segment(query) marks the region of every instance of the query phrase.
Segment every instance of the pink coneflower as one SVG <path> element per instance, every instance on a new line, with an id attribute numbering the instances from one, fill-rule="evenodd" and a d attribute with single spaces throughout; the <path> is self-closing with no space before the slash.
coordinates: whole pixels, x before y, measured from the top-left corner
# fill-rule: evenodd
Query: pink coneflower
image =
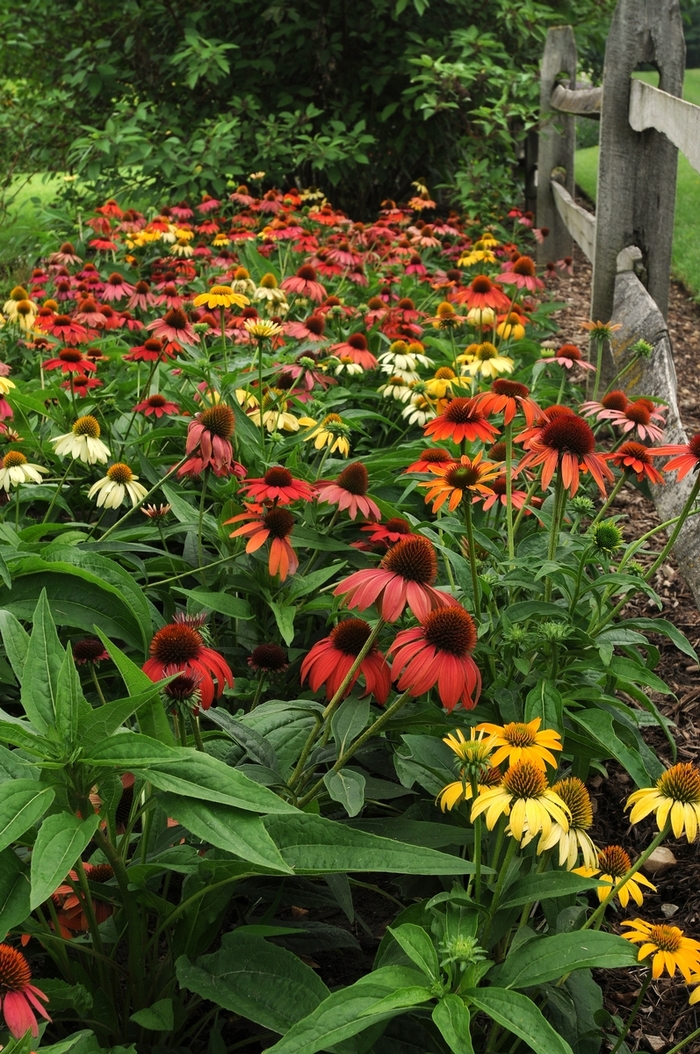
<path id="1" fill-rule="evenodd" d="M 614 390 L 604 395 L 599 401 L 592 400 L 585 402 L 580 406 L 579 411 L 583 417 L 588 417 L 595 416 L 597 420 L 604 420 L 607 415 L 606 411 L 624 411 L 629 404 L 629 400 L 625 392 L 621 390 Z"/>
<path id="2" fill-rule="evenodd" d="M 194 215 L 193 211 L 186 201 L 182 201 L 177 204 L 170 207 L 170 213 L 178 222 L 190 220 Z"/>
<path id="3" fill-rule="evenodd" d="M 188 460 L 178 471 L 178 475 L 198 475 L 206 469 L 211 469 L 219 477 L 232 474 L 238 475 L 238 470 L 242 468 L 234 461 L 231 440 L 234 430 L 235 420 L 233 410 L 223 402 L 198 413 L 188 426 L 186 454 L 191 455 Z"/>
<path id="4" fill-rule="evenodd" d="M 531 427 L 540 411 L 539 407 L 529 396 L 529 389 L 523 384 L 511 380 L 498 378 L 493 382 L 489 391 L 476 395 L 474 401 L 478 408 L 487 415 L 492 413 L 503 412 L 505 424 L 509 424 L 520 410 L 524 413 L 527 424 Z"/>
<path id="5" fill-rule="evenodd" d="M 544 283 L 536 277 L 536 269 L 534 261 L 528 256 L 520 256 L 512 263 L 506 265 L 499 277 L 502 283 L 514 285 L 519 289 L 525 289 L 533 293 L 539 288 L 543 287 Z"/>
<path id="6" fill-rule="evenodd" d="M 240 493 L 257 502 L 272 502 L 276 504 L 284 505 L 297 501 L 309 502 L 313 500 L 314 494 L 312 487 L 304 481 L 293 477 L 289 470 L 277 464 L 266 471 L 263 477 L 252 479 L 248 479 L 240 486 Z"/>
<path id="7" fill-rule="evenodd" d="M 621 429 L 624 435 L 635 430 L 640 439 L 657 441 L 663 438 L 664 429 L 652 421 L 652 417 L 660 418 L 663 423 L 663 417 L 658 412 L 654 413 L 649 407 L 655 405 L 644 399 L 640 399 L 634 402 L 630 402 L 625 409 L 620 411 L 608 410 L 599 415 L 599 419 L 605 419 Z"/>
<path id="8" fill-rule="evenodd" d="M 48 1002 L 48 996 L 31 983 L 31 971 L 28 963 L 23 954 L 8 944 L 2 943 L 0 947 L 0 1007 L 10 1034 L 16 1039 L 21 1039 L 29 1029 L 33 1037 L 38 1037 L 38 1025 L 35 1014 L 37 1011 L 47 1022 L 51 1019 L 40 1001 Z"/>
<path id="9" fill-rule="evenodd" d="M 530 449 L 520 462 L 519 471 L 542 464 L 542 489 L 546 490 L 555 472 L 560 471 L 563 484 L 573 498 L 579 485 L 579 474 L 582 469 L 590 472 L 603 494 L 605 494 L 605 479 L 612 481 L 614 477 L 603 456 L 595 454 L 595 437 L 588 423 L 582 418 L 574 414 L 565 414 L 556 418 L 543 428 L 538 440 L 532 442 Z"/>
<path id="10" fill-rule="evenodd" d="M 473 618 L 458 604 L 429 612 L 422 618 L 420 627 L 400 632 L 388 652 L 394 656 L 390 673 L 400 692 L 408 691 L 414 697 L 422 695 L 435 687 L 443 707 L 451 712 L 459 703 L 466 709 L 474 709 L 481 692 L 481 674 L 472 656 L 477 640 L 477 633 Z"/>
<path id="11" fill-rule="evenodd" d="M 537 360 L 538 363 L 551 364 L 556 364 L 568 370 L 578 367 L 592 371 L 596 370 L 596 366 L 585 360 L 581 351 L 578 347 L 572 344 L 564 344 L 558 349 L 553 357 L 544 358 Z"/>
<path id="12" fill-rule="evenodd" d="M 413 534 L 413 528 L 407 520 L 395 516 L 384 523 L 369 523 L 359 528 L 363 532 L 367 532 L 369 536 L 366 541 L 352 543 L 355 548 L 372 549 L 379 547 L 383 550 L 388 549 L 407 536 Z"/>
<path id="13" fill-rule="evenodd" d="M 649 451 L 653 456 L 671 456 L 672 459 L 663 466 L 664 472 L 677 471 L 677 481 L 682 480 L 691 470 L 697 470 L 700 465 L 700 433 L 695 433 L 686 444 L 677 444 L 662 446 Z"/>
<path id="14" fill-rule="evenodd" d="M 81 263 L 82 259 L 76 254 L 74 246 L 71 242 L 63 242 L 58 251 L 51 254 L 48 259 L 49 264 L 53 265 L 66 266 Z"/>
<path id="15" fill-rule="evenodd" d="M 164 283 L 162 288 L 162 292 L 156 296 L 156 301 L 159 306 L 164 304 L 170 309 L 175 308 L 179 308 L 183 305 L 184 300 L 174 282 Z"/>
<path id="16" fill-rule="evenodd" d="M 420 278 L 427 276 L 427 269 L 423 263 L 421 256 L 414 252 L 411 256 L 409 261 L 405 268 L 405 275 L 415 275 Z"/>
<path id="17" fill-rule="evenodd" d="M 61 372 L 66 373 L 72 372 L 77 373 L 94 372 L 97 366 L 88 358 L 84 357 L 82 352 L 79 349 L 70 347 L 64 347 L 59 351 L 58 356 L 45 361 L 41 364 L 45 370 L 61 369 Z"/>
<path id="18" fill-rule="evenodd" d="M 285 279 L 281 284 L 281 289 L 287 292 L 306 297 L 318 304 L 327 296 L 325 287 L 317 281 L 317 276 L 315 268 L 309 264 L 304 264 L 297 270 L 296 274 Z"/>
<path id="19" fill-rule="evenodd" d="M 636 473 L 639 482 L 645 479 L 654 484 L 663 484 L 664 480 L 660 472 L 653 466 L 652 457 L 658 455 L 658 449 L 652 450 L 640 443 L 632 442 L 623 443 L 617 450 L 601 456 L 622 470 L 626 469 Z"/>
<path id="20" fill-rule="evenodd" d="M 104 317 L 97 303 L 90 295 L 80 300 L 77 311 L 74 316 L 75 321 L 89 327 L 103 328 L 104 322 Z"/>
<path id="21" fill-rule="evenodd" d="M 330 386 L 339 383 L 333 378 L 328 376 L 320 370 L 313 368 L 317 365 L 315 357 L 317 353 L 308 352 L 301 356 L 292 364 L 287 364 L 275 363 L 283 371 L 272 385 L 284 390 L 299 389 L 310 393 L 316 385 L 325 390 Z M 297 398 L 301 397 L 297 393 Z"/>
<path id="22" fill-rule="evenodd" d="M 163 318 L 157 319 L 146 326 L 147 330 L 155 336 L 175 344 L 183 343 L 192 344 L 199 342 L 199 336 L 194 331 L 184 311 L 180 308 L 171 308 Z"/>
<path id="23" fill-rule="evenodd" d="M 155 415 L 156 419 L 164 415 L 180 414 L 180 408 L 173 402 L 166 399 L 166 397 L 160 394 L 154 394 L 149 396 L 134 407 L 132 412 L 139 412 L 147 416 Z"/>
<path id="24" fill-rule="evenodd" d="M 176 350 L 173 344 L 164 344 L 158 337 L 150 337 L 143 344 L 133 347 L 130 352 L 123 356 L 124 361 L 144 361 L 153 362 L 157 361 L 166 362 L 172 360 Z"/>
<path id="25" fill-rule="evenodd" d="M 303 321 L 289 322 L 284 324 L 284 332 L 290 336 L 300 340 L 321 341 L 325 339 L 324 334 L 326 321 L 322 314 L 314 314 Z"/>
<path id="26" fill-rule="evenodd" d="M 287 509 L 276 507 L 267 510 L 257 507 L 223 522 L 228 524 L 244 521 L 248 521 L 231 533 L 231 538 L 247 535 L 246 553 L 255 552 L 271 539 L 267 569 L 272 577 L 279 574 L 281 583 L 289 576 L 295 573 L 299 565 L 299 560 L 288 539 L 293 529 L 295 522 L 294 517 Z"/>
<path id="27" fill-rule="evenodd" d="M 378 364 L 376 357 L 369 351 L 366 337 L 360 333 L 356 333 L 349 336 L 346 341 L 329 346 L 329 351 L 339 358 L 346 359 L 361 366 L 365 370 L 374 369 Z"/>
<path id="28" fill-rule="evenodd" d="M 425 436 L 439 440 L 450 439 L 456 443 L 466 440 L 470 442 L 479 439 L 485 442 L 492 442 L 495 435 L 499 434 L 498 430 L 488 422 L 485 416 L 476 404 L 475 399 L 459 397 L 450 401 L 442 414 L 428 422 L 424 430 Z"/>
<path id="29" fill-rule="evenodd" d="M 506 475 L 502 474 L 489 482 L 491 493 L 487 495 L 474 495 L 473 502 L 475 503 L 483 501 L 482 507 L 484 511 L 490 510 L 492 506 L 498 502 L 506 508 L 508 504 L 507 491 L 507 480 Z M 511 493 L 512 507 L 518 510 L 522 508 L 526 501 L 527 497 L 526 491 L 514 489 L 513 487 Z"/>
<path id="30" fill-rule="evenodd" d="M 340 510 L 347 511 L 353 521 L 360 514 L 366 518 L 379 520 L 382 514 L 374 501 L 366 495 L 369 487 L 369 478 L 366 467 L 360 462 L 356 462 L 343 469 L 335 481 L 319 481 L 315 485 L 320 501 L 336 505 Z"/>
<path id="31" fill-rule="evenodd" d="M 382 560 L 379 567 L 357 571 L 341 582 L 334 591 L 335 596 L 345 595 L 345 606 L 362 611 L 376 603 L 384 620 L 390 622 L 397 621 L 407 605 L 417 618 L 422 618 L 431 610 L 440 607 L 450 606 L 458 603 L 450 595 L 434 588 L 432 584 L 437 576 L 437 561 L 434 548 L 430 541 L 422 536 L 413 535 L 398 541 Z"/>
<path id="32" fill-rule="evenodd" d="M 154 306 L 156 306 L 156 297 L 150 290 L 150 283 L 145 280 L 139 280 L 136 284 L 134 293 L 131 296 L 127 305 L 130 310 L 136 310 L 147 311 Z"/>
<path id="33" fill-rule="evenodd" d="M 333 698 L 370 636 L 373 628 L 362 619 L 350 618 L 339 623 L 328 636 L 315 644 L 303 660 L 301 668 L 301 682 L 308 680 L 314 693 L 324 686 L 327 700 Z M 364 696 L 372 694 L 380 705 L 384 705 L 390 690 L 391 682 L 389 667 L 382 653 L 373 645 L 355 672 L 344 694 L 345 699 L 361 675 L 365 680 Z"/>
<path id="34" fill-rule="evenodd" d="M 220 207 L 221 201 L 205 193 L 204 192 L 202 201 L 197 207 L 197 211 L 204 215 L 216 210 Z"/>
<path id="35" fill-rule="evenodd" d="M 233 688 L 233 674 L 225 660 L 217 651 L 205 646 L 202 636 L 194 627 L 176 621 L 158 630 L 151 641 L 149 658 L 141 668 L 154 683 L 176 673 L 195 679 L 200 695 L 202 709 L 209 709 L 215 697 L 220 698 L 226 686 Z"/>

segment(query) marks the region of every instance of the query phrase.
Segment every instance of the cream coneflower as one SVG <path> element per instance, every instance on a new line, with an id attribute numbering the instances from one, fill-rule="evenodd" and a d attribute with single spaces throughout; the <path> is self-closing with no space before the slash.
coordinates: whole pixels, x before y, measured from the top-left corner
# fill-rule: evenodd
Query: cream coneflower
<path id="1" fill-rule="evenodd" d="M 694 764 L 686 762 L 676 764 L 666 771 L 657 781 L 655 788 L 645 788 L 635 791 L 628 799 L 625 808 L 632 806 L 630 820 L 634 825 L 654 811 L 658 829 L 662 830 L 670 818 L 674 836 L 678 839 L 685 833 L 688 843 L 695 841 L 700 823 L 700 772 Z"/>
<path id="2" fill-rule="evenodd" d="M 279 335 L 282 331 L 282 326 L 278 323 L 268 320 L 257 318 L 245 320 L 244 327 L 250 336 L 257 340 L 270 339 Z"/>
<path id="3" fill-rule="evenodd" d="M 106 475 L 91 487 L 87 495 L 91 499 L 97 495 L 97 507 L 116 508 L 122 504 L 127 496 L 131 500 L 132 506 L 136 506 L 147 494 L 147 490 L 142 484 L 138 483 L 138 477 L 134 475 L 128 465 L 120 462 L 111 466 L 107 471 Z"/>
<path id="4" fill-rule="evenodd" d="M 98 421 L 91 415 L 84 415 L 76 420 L 72 427 L 71 432 L 51 439 L 54 444 L 55 453 L 59 456 L 69 455 L 88 464 L 106 463 L 111 455 L 108 448 L 100 439 L 101 430 Z"/>
<path id="5" fill-rule="evenodd" d="M 515 365 L 512 358 L 502 355 L 492 343 L 487 341 L 474 346 L 472 351 L 467 350 L 466 354 L 458 356 L 458 361 L 462 364 L 465 373 L 473 377 L 478 375 L 488 378 L 495 378 L 504 373 L 512 373 Z"/>
<path id="6" fill-rule="evenodd" d="M 18 451 L 13 451 L 8 452 L 0 461 L 0 488 L 8 492 L 11 488 L 27 482 L 38 483 L 42 482 L 41 474 L 47 474 L 49 470 L 41 466 L 29 463 L 25 455 Z"/>

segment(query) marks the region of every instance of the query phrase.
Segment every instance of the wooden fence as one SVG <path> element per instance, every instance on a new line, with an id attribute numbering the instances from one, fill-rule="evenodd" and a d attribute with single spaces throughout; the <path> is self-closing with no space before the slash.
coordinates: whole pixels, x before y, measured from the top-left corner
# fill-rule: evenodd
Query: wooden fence
<path id="1" fill-rule="evenodd" d="M 537 169 L 537 224 L 551 231 L 537 252 L 540 265 L 572 255 L 574 240 L 592 263 L 591 319 L 620 323 L 622 327 L 611 341 L 604 367 L 608 382 L 630 361 L 630 346 L 642 337 L 655 348 L 650 360 L 641 360 L 625 374 L 624 388 L 631 394 L 656 396 L 669 405 L 665 443 L 687 443 L 678 410 L 672 350 L 665 320 L 668 308 L 678 149 L 700 172 L 700 108 L 681 100 L 686 51 L 678 0 L 619 0 L 607 42 L 602 87 L 577 84 L 577 53 L 573 30 L 566 26 L 549 29 L 541 70 L 541 115 Z M 574 202 L 575 116 L 600 118 L 600 143 L 596 216 Z M 674 552 L 700 606 L 700 524 L 693 518 L 679 535 Z M 694 480 L 690 475 L 684 481 L 651 488 L 660 517 L 668 519 L 680 512 Z M 658 89 L 630 75 L 644 62 L 659 70 L 660 84 Z"/>

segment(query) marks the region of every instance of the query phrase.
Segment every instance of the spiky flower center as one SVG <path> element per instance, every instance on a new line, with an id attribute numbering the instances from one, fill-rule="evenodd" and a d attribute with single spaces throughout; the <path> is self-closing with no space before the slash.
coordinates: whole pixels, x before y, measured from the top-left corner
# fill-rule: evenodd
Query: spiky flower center
<path id="1" fill-rule="evenodd" d="M 528 747 L 534 745 L 536 741 L 536 735 L 526 723 L 512 722 L 503 726 L 503 737 L 508 744 L 519 747 Z"/>
<path id="2" fill-rule="evenodd" d="M 249 279 L 250 277 L 249 271 L 244 267 L 238 267 L 235 271 L 233 276 L 235 281 L 240 281 Z"/>
<path id="3" fill-rule="evenodd" d="M 165 694 L 174 700 L 183 702 L 198 697 L 201 678 L 197 676 L 189 676 L 184 674 L 177 677 L 165 687 Z"/>
<path id="4" fill-rule="evenodd" d="M 136 284 L 135 288 L 137 295 L 147 295 L 150 291 L 150 283 L 146 280 L 139 280 Z"/>
<path id="5" fill-rule="evenodd" d="M 657 782 L 657 790 L 665 797 L 684 804 L 700 804 L 700 771 L 690 762 L 676 764 L 666 771 Z"/>
<path id="6" fill-rule="evenodd" d="M 456 375 L 453 370 L 449 367 L 441 367 L 436 370 L 434 375 L 435 379 L 450 380 L 455 379 Z"/>
<path id="7" fill-rule="evenodd" d="M 12 288 L 10 295 L 10 299 L 18 302 L 24 300 L 28 299 L 28 294 L 25 288 L 20 286 Z"/>
<path id="8" fill-rule="evenodd" d="M 75 348 L 66 347 L 61 349 L 59 352 L 58 357 L 61 361 L 73 363 L 80 363 L 82 360 L 82 354 L 80 350 Z"/>
<path id="9" fill-rule="evenodd" d="M 570 825 L 571 829 L 586 830 L 592 826 L 593 818 L 591 799 L 586 787 L 578 777 L 571 777 L 558 781 L 551 789 L 564 801 L 568 808 L 571 816 Z"/>
<path id="10" fill-rule="evenodd" d="M 650 424 L 651 415 L 648 406 L 641 400 L 628 404 L 624 412 L 627 419 L 637 424 L 646 425 Z"/>
<path id="11" fill-rule="evenodd" d="M 652 460 L 647 447 L 640 443 L 632 442 L 622 444 L 618 449 L 617 454 L 618 458 L 630 457 L 647 465 L 652 465 Z"/>
<path id="12" fill-rule="evenodd" d="M 464 658 L 472 652 L 476 644 L 477 634 L 473 619 L 464 609 L 457 607 L 443 607 L 430 612 L 422 622 L 425 640 L 439 651 L 445 652 L 460 658 Z"/>
<path id="13" fill-rule="evenodd" d="M 487 361 L 498 357 L 498 350 L 491 342 L 484 342 L 478 345 L 475 353 L 476 357 L 479 361 Z"/>
<path id="14" fill-rule="evenodd" d="M 621 530 L 613 521 L 606 521 L 595 526 L 592 533 L 594 543 L 597 548 L 606 552 L 612 553 L 622 545 L 623 541 L 623 535 Z"/>
<path id="15" fill-rule="evenodd" d="M 100 426 L 96 418 L 91 415 L 84 415 L 77 419 L 72 427 L 73 433 L 77 436 L 86 436 L 93 439 L 99 438 L 101 431 Z"/>
<path id="16" fill-rule="evenodd" d="M 264 475 L 264 480 L 267 485 L 274 487 L 288 487 L 292 485 L 293 481 L 293 476 L 287 469 L 282 466 L 272 466 Z"/>
<path id="17" fill-rule="evenodd" d="M 439 319 L 452 318 L 455 314 L 455 308 L 448 302 L 443 302 L 438 305 L 436 314 Z"/>
<path id="18" fill-rule="evenodd" d="M 534 277 L 536 273 L 536 270 L 534 262 L 529 256 L 522 256 L 517 259 L 513 265 L 513 272 L 519 275 Z"/>
<path id="19" fill-rule="evenodd" d="M 505 379 L 497 379 L 492 384 L 491 389 L 493 393 L 515 399 L 523 399 L 527 397 L 529 393 L 529 388 L 525 385 L 518 382 Z"/>
<path id="20" fill-rule="evenodd" d="M 396 517 L 388 520 L 384 526 L 386 531 L 390 533 L 407 535 L 412 533 L 411 525 L 403 518 Z"/>
<path id="21" fill-rule="evenodd" d="M 271 273 L 265 273 L 260 280 L 260 287 L 268 289 L 275 289 L 279 286 L 276 277 Z"/>
<path id="22" fill-rule="evenodd" d="M 94 662 L 105 655 L 105 648 L 101 641 L 96 638 L 85 638 L 73 642 L 72 647 L 73 657 L 75 661 L 80 663 L 90 661 Z"/>
<path id="23" fill-rule="evenodd" d="M 176 330 L 183 331 L 187 329 L 188 325 L 188 320 L 184 311 L 179 308 L 171 308 L 165 315 L 163 320 L 167 326 Z"/>
<path id="24" fill-rule="evenodd" d="M 602 873 L 618 879 L 623 877 L 631 867 L 631 861 L 629 855 L 623 848 L 618 845 L 611 845 L 598 852 L 598 865 Z"/>
<path id="25" fill-rule="evenodd" d="M 317 336 L 323 335 L 325 328 L 325 319 L 319 315 L 311 315 L 304 323 L 308 331 Z"/>
<path id="26" fill-rule="evenodd" d="M 648 936 L 649 942 L 655 944 L 658 949 L 664 952 L 671 953 L 675 953 L 679 951 L 682 945 L 683 937 L 683 932 L 678 927 L 658 924 L 651 927 Z"/>
<path id="27" fill-rule="evenodd" d="M 113 877 L 114 873 L 112 866 L 108 864 L 99 864 L 91 866 L 87 874 L 87 876 L 90 882 L 104 883 L 108 882 Z"/>
<path id="28" fill-rule="evenodd" d="M 508 793 L 513 797 L 522 799 L 542 797 L 547 788 L 545 774 L 533 764 L 529 762 L 519 762 L 510 767 L 503 778 L 503 784 Z"/>
<path id="29" fill-rule="evenodd" d="M 269 643 L 256 646 L 253 650 L 249 659 L 249 665 L 257 669 L 267 672 L 281 672 L 287 667 L 287 652 L 280 646 L 273 643 Z"/>
<path id="30" fill-rule="evenodd" d="M 351 494 L 357 496 L 362 496 L 366 495 L 369 485 L 369 477 L 366 467 L 360 462 L 356 462 L 343 469 L 336 480 L 337 485 Z"/>
<path id="31" fill-rule="evenodd" d="M 506 445 L 504 441 L 499 441 L 491 446 L 488 453 L 489 460 L 493 462 L 502 462 L 506 460 Z"/>
<path id="32" fill-rule="evenodd" d="M 108 469 L 106 474 L 109 479 L 114 482 L 123 485 L 131 482 L 134 477 L 132 472 L 128 465 L 121 463 L 116 463 Z"/>
<path id="33" fill-rule="evenodd" d="M 213 285 L 210 289 L 210 293 L 214 295 L 229 296 L 233 295 L 233 290 L 230 286 L 226 285 Z"/>
<path id="34" fill-rule="evenodd" d="M 229 439 L 234 432 L 235 419 L 233 410 L 227 405 L 223 403 L 219 404 L 203 411 L 200 415 L 200 421 L 211 434 L 222 439 Z"/>
<path id="35" fill-rule="evenodd" d="M 2 460 L 2 467 L 5 468 L 17 467 L 27 463 L 27 459 L 25 455 L 18 451 L 9 451 Z"/>
<path id="36" fill-rule="evenodd" d="M 449 452 L 442 448 L 429 448 L 422 453 L 420 460 L 423 462 L 429 464 L 437 464 L 451 460 L 451 456 Z"/>
<path id="37" fill-rule="evenodd" d="M 458 464 L 457 466 L 448 469 L 445 474 L 445 482 L 451 487 L 462 490 L 467 489 L 478 483 L 481 477 L 481 473 L 478 466 Z"/>
<path id="38" fill-rule="evenodd" d="M 493 284 L 487 276 L 481 275 L 474 278 L 471 283 L 471 288 L 473 292 L 480 294 L 488 294 L 493 288 Z"/>
<path id="39" fill-rule="evenodd" d="M 180 623 L 168 625 L 157 631 L 151 642 L 149 654 L 164 666 L 182 665 L 197 658 L 203 646 L 203 640 L 201 636 L 195 629 Z"/>
<path id="40" fill-rule="evenodd" d="M 556 353 L 556 357 L 577 361 L 581 360 L 583 356 L 581 350 L 576 346 L 572 344 L 565 344 L 560 347 Z"/>
<path id="41" fill-rule="evenodd" d="M 460 397 L 452 400 L 446 408 L 443 415 L 443 419 L 453 424 L 475 424 L 484 420 L 484 416 L 474 405 L 470 398 Z"/>
<path id="42" fill-rule="evenodd" d="M 595 439 L 592 429 L 583 419 L 573 414 L 565 414 L 551 421 L 546 425 L 542 431 L 540 440 L 542 444 L 561 453 L 571 453 L 581 458 L 591 454 L 595 446 Z"/>
<path id="43" fill-rule="evenodd" d="M 149 407 L 154 408 L 161 408 L 165 406 L 167 402 L 166 398 L 160 394 L 153 394 L 147 398 L 146 402 Z"/>
<path id="44" fill-rule="evenodd" d="M 350 346 L 356 350 L 365 351 L 369 350 L 366 338 L 362 333 L 356 333 L 349 336 L 347 342 Z"/>
<path id="45" fill-rule="evenodd" d="M 422 536 L 416 535 L 399 540 L 382 561 L 382 565 L 385 569 L 397 574 L 404 579 L 424 585 L 431 585 L 437 576 L 437 560 L 432 542 Z"/>
<path id="46" fill-rule="evenodd" d="M 405 355 L 408 351 L 408 346 L 406 342 L 402 340 L 396 340 L 391 343 L 389 347 L 389 353 L 396 355 Z"/>
<path id="47" fill-rule="evenodd" d="M 397 308 L 402 311 L 415 311 L 415 306 L 414 301 L 410 298 L 406 297 L 399 300 L 397 304 Z"/>
<path id="48" fill-rule="evenodd" d="M 700 459 L 700 432 L 690 438 L 688 445 L 690 454 L 696 458 Z"/>
<path id="49" fill-rule="evenodd" d="M 624 412 L 628 405 L 628 399 L 626 394 L 621 390 L 615 390 L 603 396 L 600 403 L 607 409 L 615 410 Z"/>
<path id="50" fill-rule="evenodd" d="M 351 618 L 339 623 L 331 632 L 330 637 L 335 648 L 345 655 L 356 657 L 365 645 L 372 631 L 371 626 L 362 619 Z"/>
<path id="51" fill-rule="evenodd" d="M 0 992 L 21 992 L 31 983 L 31 971 L 27 961 L 23 955 L 12 946 L 2 943 L 0 947 Z"/>
<path id="52" fill-rule="evenodd" d="M 294 517 L 286 509 L 275 508 L 268 511 L 264 518 L 265 525 L 268 529 L 270 533 L 270 537 L 274 539 L 285 539 L 291 532 L 294 525 Z"/>
<path id="53" fill-rule="evenodd" d="M 297 270 L 296 275 L 306 282 L 314 282 L 317 280 L 317 276 L 315 268 L 309 264 L 304 264 Z"/>

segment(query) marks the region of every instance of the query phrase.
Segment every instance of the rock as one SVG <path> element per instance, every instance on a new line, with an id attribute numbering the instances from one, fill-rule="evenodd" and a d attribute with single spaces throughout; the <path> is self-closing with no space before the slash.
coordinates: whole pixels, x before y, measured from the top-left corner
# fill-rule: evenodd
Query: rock
<path id="1" fill-rule="evenodd" d="M 672 851 L 665 847 L 659 846 L 652 852 L 643 865 L 644 869 L 654 874 L 661 874 L 668 870 L 678 863 Z"/>
<path id="2" fill-rule="evenodd" d="M 668 1045 L 665 1039 L 662 1037 L 654 1035 L 647 1035 L 644 1039 L 647 1049 L 653 1054 L 661 1054 L 666 1049 Z"/>
<path id="3" fill-rule="evenodd" d="M 679 906 L 674 904 L 665 903 L 661 905 L 661 910 L 663 914 L 666 918 L 670 918 L 674 916 L 679 910 Z"/>

